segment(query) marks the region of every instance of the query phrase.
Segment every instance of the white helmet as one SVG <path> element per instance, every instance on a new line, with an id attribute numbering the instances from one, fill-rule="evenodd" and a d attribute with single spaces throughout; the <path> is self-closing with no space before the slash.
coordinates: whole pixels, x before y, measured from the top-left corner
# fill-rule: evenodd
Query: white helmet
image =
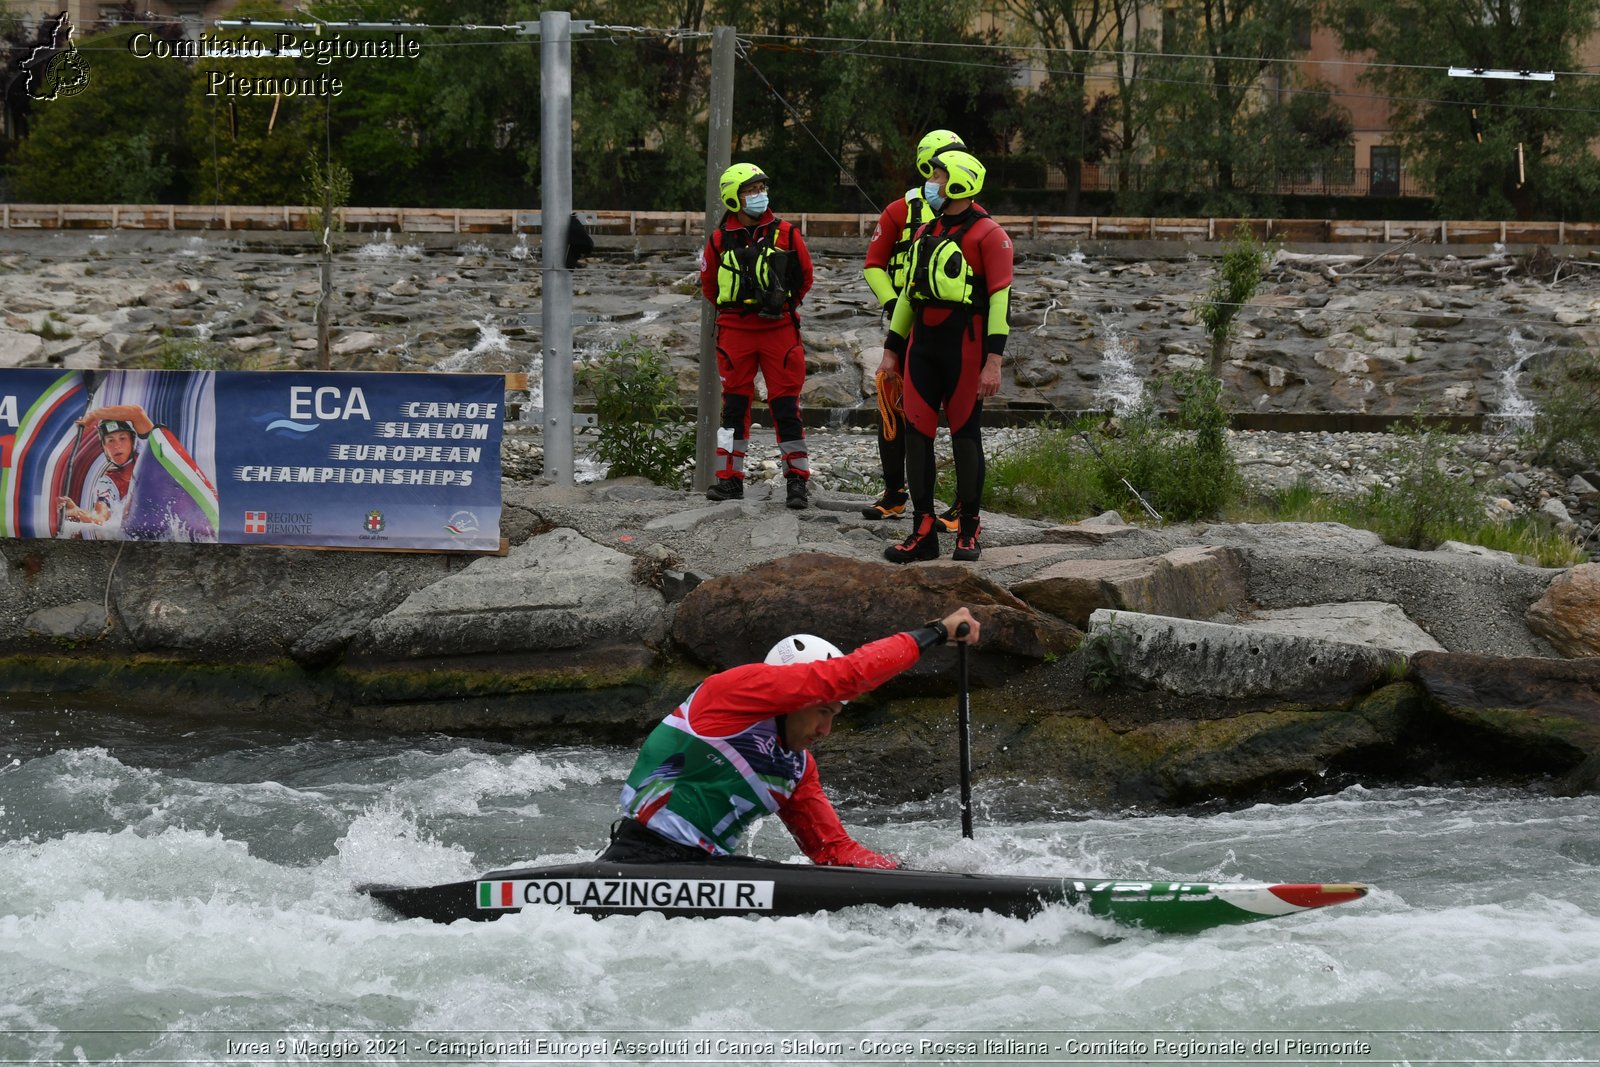
<path id="1" fill-rule="evenodd" d="M 824 639 L 808 634 L 796 634 L 781 639 L 766 655 L 764 662 L 769 665 L 784 665 L 815 662 L 844 656 L 843 652 L 834 645 Z"/>
<path id="2" fill-rule="evenodd" d="M 836 646 L 824 639 L 808 634 L 794 634 L 780 640 L 768 653 L 764 661 L 767 665 L 786 665 L 816 662 L 841 657 L 845 654 Z M 840 701 L 842 705 L 850 701 Z"/>

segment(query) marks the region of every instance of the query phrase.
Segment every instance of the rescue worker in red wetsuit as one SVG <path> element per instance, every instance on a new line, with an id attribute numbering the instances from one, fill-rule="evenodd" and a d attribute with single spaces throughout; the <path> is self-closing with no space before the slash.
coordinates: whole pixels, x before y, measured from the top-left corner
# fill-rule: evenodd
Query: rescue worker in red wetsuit
<path id="1" fill-rule="evenodd" d="M 862 274 L 887 316 L 892 316 L 899 293 L 904 283 L 913 237 L 921 227 L 936 216 L 923 195 L 923 185 L 917 185 L 883 210 L 869 244 Z M 908 498 L 905 479 L 906 429 L 898 375 L 879 379 L 878 388 L 882 399 L 877 441 L 885 488 L 881 497 L 861 513 L 868 519 L 900 518 L 904 513 Z M 941 129 L 928 132 L 917 145 L 916 166 L 924 181 L 931 178 L 935 154 L 946 149 L 964 149 L 964 144 L 954 132 Z M 952 517 L 950 529 L 956 528 Z"/>
<path id="2" fill-rule="evenodd" d="M 621 793 L 622 818 L 600 859 L 631 863 L 700 861 L 733 855 L 750 824 L 771 813 L 778 814 L 802 850 L 818 865 L 894 868 L 896 859 L 867 849 L 849 836 L 823 791 L 810 745 L 827 736 L 844 705 L 915 664 L 926 647 L 951 641 L 976 645 L 981 627 L 964 606 L 943 619 L 868 644 L 847 655 L 823 639 L 801 633 L 775 644 L 763 663 L 735 667 L 707 678 L 649 734 Z M 970 631 L 958 637 L 957 628 L 965 622 Z"/>
<path id="3" fill-rule="evenodd" d="M 910 433 L 907 445 L 908 486 L 914 514 L 912 531 L 903 541 L 884 550 L 887 559 L 898 564 L 939 558 L 938 519 L 934 513 L 934 440 L 941 408 L 950 428 L 957 483 L 958 530 L 952 559 L 971 562 L 980 558 L 980 509 L 985 469 L 981 429 L 982 401 L 999 392 L 1002 358 L 1009 332 L 1008 311 L 1014 255 L 1008 234 L 973 201 L 983 187 L 986 169 L 974 156 L 960 149 L 938 153 L 924 196 L 941 214 L 916 234 L 906 279 L 891 319 L 880 373 L 902 373 L 905 411 Z"/>
<path id="4" fill-rule="evenodd" d="M 720 194 L 727 211 L 701 253 L 700 278 L 703 295 L 718 308 L 716 357 L 723 396 L 721 420 L 717 438 L 717 471 L 706 497 L 718 501 L 742 498 L 755 376 L 759 369 L 765 382 L 769 409 L 784 466 L 787 507 L 803 510 L 808 504 L 809 462 L 798 403 L 806 369 L 797 309 L 813 282 L 812 259 L 798 228 L 772 214 L 768 206 L 768 176 L 753 163 L 735 163 L 720 175 Z"/>

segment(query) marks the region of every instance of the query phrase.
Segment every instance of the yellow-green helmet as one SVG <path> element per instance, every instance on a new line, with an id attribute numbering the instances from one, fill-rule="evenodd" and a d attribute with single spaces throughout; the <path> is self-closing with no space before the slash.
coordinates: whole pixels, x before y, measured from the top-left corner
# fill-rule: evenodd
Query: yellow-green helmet
<path id="1" fill-rule="evenodd" d="M 770 181 L 767 175 L 755 163 L 735 163 L 724 171 L 719 180 L 720 195 L 725 206 L 731 211 L 739 211 L 741 207 L 739 193 L 743 186 L 757 180 Z"/>
<path id="2" fill-rule="evenodd" d="M 962 150 L 948 150 L 937 155 L 936 166 L 947 171 L 948 179 L 944 188 L 945 200 L 958 200 L 977 196 L 982 190 L 987 170 L 976 157 Z"/>
<path id="3" fill-rule="evenodd" d="M 933 159 L 939 153 L 947 149 L 961 149 L 966 147 L 959 136 L 951 130 L 939 129 L 928 132 L 919 142 L 916 157 L 917 169 L 925 179 L 931 176 Z"/>

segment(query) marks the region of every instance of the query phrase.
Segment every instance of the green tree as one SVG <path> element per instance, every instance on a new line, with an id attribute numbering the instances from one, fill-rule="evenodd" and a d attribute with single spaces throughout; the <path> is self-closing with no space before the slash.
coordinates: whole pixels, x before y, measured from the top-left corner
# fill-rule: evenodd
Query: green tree
<path id="1" fill-rule="evenodd" d="M 1326 20 L 1341 33 L 1346 51 L 1371 53 L 1373 63 L 1362 80 L 1391 98 L 1391 115 L 1412 171 L 1435 195 L 1435 212 L 1445 218 L 1591 218 L 1600 188 L 1600 165 L 1591 149 L 1600 132 L 1600 83 L 1588 76 L 1558 76 L 1555 83 L 1448 77 L 1442 64 L 1491 69 L 1572 71 L 1585 69 L 1579 51 L 1600 27 L 1600 0 L 1551 0 L 1452 4 L 1442 11 L 1434 0 L 1330 0 Z M 1518 174 L 1516 146 L 1522 146 L 1523 168 Z M 1473 129 L 1473 108 L 1482 132 L 1481 141 Z"/>
<path id="2" fill-rule="evenodd" d="M 1029 145 L 1063 170 L 1067 184 L 1064 208 L 1068 215 L 1076 215 L 1082 188 L 1082 163 L 1100 161 L 1109 146 L 1110 94 L 1098 94 L 1091 100 L 1087 86 L 1087 73 L 1103 61 L 1103 50 L 1113 42 L 1124 15 L 1125 0 L 1005 0 L 1005 7 L 1028 26 L 1037 42 L 1046 49 L 1050 78 L 1027 97 L 1023 105 L 1024 127 Z"/>
<path id="3" fill-rule="evenodd" d="M 219 167 L 225 182 L 229 168 L 252 168 L 249 178 L 259 189 L 265 182 L 284 203 L 299 202 L 301 166 L 309 149 L 322 159 L 330 145 L 352 170 L 351 203 L 408 206 L 444 204 L 466 207 L 502 207 L 533 202 L 538 170 L 539 100 L 538 38 L 506 29 L 400 31 L 421 47 L 418 59 L 338 57 L 325 64 L 271 60 L 271 73 L 338 77 L 344 85 L 338 96 L 304 99 L 293 112 L 286 98 L 268 135 L 272 105 L 247 112 L 240 101 L 230 113 L 226 100 L 207 117 L 200 135 L 204 152 L 215 133 L 222 137 Z M 447 3 L 443 0 L 326 0 L 309 8 L 310 16 L 336 25 L 331 31 L 352 40 L 393 39 L 387 31 L 337 29 L 337 23 L 351 20 L 494 27 L 538 20 L 536 3 L 487 0 Z M 278 14 L 261 17 L 306 21 L 305 15 Z M 227 61 L 228 69 L 242 69 L 239 61 Z"/>
<path id="4" fill-rule="evenodd" d="M 818 112 L 809 120 L 841 161 L 854 160 L 855 178 L 874 201 L 902 192 L 908 177 L 921 182 L 913 167 L 915 146 L 929 130 L 947 127 L 958 134 L 995 176 L 1009 149 L 1015 118 L 1014 60 L 1006 53 L 971 48 L 999 43 L 996 34 L 972 31 L 983 9 L 978 0 L 952 0 L 943 4 L 891 3 L 862 5 L 834 0 L 823 33 L 843 40 L 818 58 L 796 55 L 798 63 L 811 65 L 820 84 Z M 833 165 L 814 148 L 791 136 L 796 150 L 815 167 L 815 192 L 833 191 L 831 206 L 859 208 L 860 195 L 840 188 L 837 175 L 819 169 Z M 783 85 L 768 71 L 775 85 Z"/>
<path id="5" fill-rule="evenodd" d="M 330 97 L 314 95 L 244 94 L 237 90 L 238 83 L 260 78 L 295 79 L 320 77 L 328 70 L 307 59 L 273 56 L 276 30 L 264 28 L 231 29 L 227 39 L 252 41 L 265 55 L 258 57 L 204 57 L 195 61 L 188 96 L 188 136 L 195 153 L 194 182 L 199 203 L 300 205 L 304 159 L 323 142 Z M 230 13 L 232 17 L 268 22 L 289 20 L 292 13 L 270 0 L 245 0 Z"/>
<path id="6" fill-rule="evenodd" d="M 597 36 L 574 39 L 573 66 L 574 139 L 573 144 L 574 203 L 628 207 L 649 210 L 692 210 L 704 204 L 706 133 L 704 113 L 708 93 L 710 41 L 696 33 L 710 29 L 703 0 L 606 0 L 591 10 L 595 18 L 606 23 L 691 30 L 678 36 Z"/>
<path id="7" fill-rule="evenodd" d="M 1211 344 L 1209 369 L 1212 376 L 1219 378 L 1238 316 L 1255 293 L 1265 273 L 1266 259 L 1262 247 L 1250 229 L 1241 225 L 1224 247 L 1222 259 L 1208 294 L 1196 310 L 1197 317 L 1208 333 Z"/>
<path id="8" fill-rule="evenodd" d="M 1154 120 L 1155 112 L 1152 102 L 1157 84 L 1146 75 L 1157 47 L 1157 31 L 1143 22 L 1145 7 L 1141 0 L 1117 0 L 1113 13 L 1110 44 L 1112 77 L 1116 88 L 1114 95 L 1115 114 L 1110 149 L 1112 155 L 1118 162 L 1118 197 L 1125 200 L 1133 190 L 1133 182 L 1139 151 L 1144 143 L 1146 131 Z"/>
<path id="9" fill-rule="evenodd" d="M 89 85 L 78 95 L 33 104 L 30 132 L 14 153 L 14 193 L 19 199 L 46 202 L 111 203 L 183 202 L 186 193 L 179 178 L 190 157 L 182 125 L 183 101 L 191 79 L 188 67 L 179 60 L 135 57 L 128 50 L 128 38 L 138 27 L 127 27 L 75 41 L 90 69 Z"/>
<path id="10" fill-rule="evenodd" d="M 1162 33 L 1163 58 L 1147 75 L 1158 83 L 1149 100 L 1157 113 L 1149 142 L 1159 147 L 1158 162 L 1164 188 L 1205 189 L 1209 195 L 1195 208 L 1208 213 L 1243 213 L 1249 207 L 1248 190 L 1284 164 L 1283 112 L 1297 87 L 1286 61 L 1298 53 L 1297 29 L 1309 30 L 1315 0 L 1187 0 L 1167 10 Z"/>

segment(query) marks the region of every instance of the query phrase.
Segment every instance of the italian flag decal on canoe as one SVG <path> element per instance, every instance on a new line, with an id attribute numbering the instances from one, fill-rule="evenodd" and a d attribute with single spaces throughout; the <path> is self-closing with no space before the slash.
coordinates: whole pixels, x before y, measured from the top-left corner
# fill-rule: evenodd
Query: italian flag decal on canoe
<path id="1" fill-rule="evenodd" d="M 1125 923 L 1168 932 L 1185 932 L 1274 918 L 1360 899 L 1366 895 L 1368 887 L 1357 884 L 1184 883 L 1076 882 L 1073 888 L 1088 900 L 1089 912 Z"/>

